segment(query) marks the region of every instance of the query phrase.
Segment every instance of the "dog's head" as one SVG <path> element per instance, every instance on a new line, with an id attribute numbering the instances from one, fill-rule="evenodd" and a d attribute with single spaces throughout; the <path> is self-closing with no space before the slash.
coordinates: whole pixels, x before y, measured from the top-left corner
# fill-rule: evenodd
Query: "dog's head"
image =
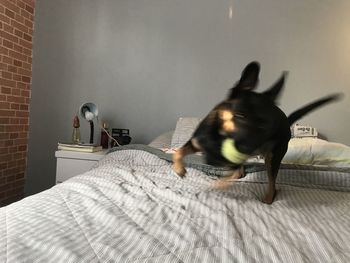
<path id="1" fill-rule="evenodd" d="M 275 120 L 286 115 L 274 104 L 283 87 L 287 73 L 285 71 L 282 75 L 271 87 L 264 92 L 260 93 L 253 92 L 259 83 L 259 78 L 260 66 L 258 62 L 252 62 L 247 65 L 243 71 L 240 79 L 230 91 L 226 100 L 222 103 L 222 107 L 218 111 L 222 132 L 235 140 L 236 145 L 240 152 L 248 154 L 252 153 L 268 140 L 277 125 Z"/>

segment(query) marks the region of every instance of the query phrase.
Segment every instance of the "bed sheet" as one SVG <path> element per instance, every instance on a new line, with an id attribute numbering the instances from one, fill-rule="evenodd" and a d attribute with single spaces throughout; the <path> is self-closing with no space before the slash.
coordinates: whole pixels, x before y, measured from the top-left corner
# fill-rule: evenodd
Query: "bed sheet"
<path id="1" fill-rule="evenodd" d="M 110 153 L 91 171 L 75 177 L 46 191 L 0 209 L 0 262 L 185 262 L 350 262 L 350 214 L 349 171 L 326 171 L 286 169 L 280 171 L 277 198 L 271 206 L 260 202 L 265 190 L 266 184 L 264 170 L 249 174 L 227 190 L 217 190 L 212 188 L 213 178 L 196 169 L 188 168 L 188 175 L 183 179 L 177 177 L 172 171 L 170 163 L 147 151 L 129 149 Z"/>

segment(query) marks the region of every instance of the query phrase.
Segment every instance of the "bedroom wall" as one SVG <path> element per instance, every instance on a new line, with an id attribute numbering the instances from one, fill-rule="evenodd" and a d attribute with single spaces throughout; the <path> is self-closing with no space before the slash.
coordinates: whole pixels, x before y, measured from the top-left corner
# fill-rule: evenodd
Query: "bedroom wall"
<path id="1" fill-rule="evenodd" d="M 34 8 L 35 0 L 20 0 L 12 1 L 2 0 L 0 3 L 0 108 L 0 206 L 10 203 L 23 197 L 24 189 L 27 154 L 29 114 L 29 107 L 31 91 L 32 55 L 32 47 Z"/>
<path id="2" fill-rule="evenodd" d="M 34 54 L 32 100 L 31 107 L 27 193 L 31 194 L 52 186 L 54 182 L 56 164 L 54 154 L 58 141 L 67 141 L 71 137 L 73 116 L 82 102 L 94 101 L 99 107 L 101 119 L 108 121 L 112 127 L 130 128 L 133 142 L 147 143 L 158 134 L 174 128 L 177 118 L 181 116 L 204 116 L 212 106 L 224 97 L 227 91 L 238 78 L 243 67 L 253 59 L 262 63 L 261 91 L 277 79 L 283 69 L 290 71 L 286 88 L 280 102 L 281 107 L 286 113 L 318 97 L 334 92 L 343 92 L 346 96 L 343 101 L 326 107 L 308 116 L 303 122 L 314 126 L 331 140 L 350 144 L 349 127 L 350 45 L 350 30 L 349 1 L 309 0 L 284 1 L 274 0 L 189 0 L 98 0 L 47 0 L 37 2 Z M 88 124 L 82 121 L 81 133 L 85 141 L 88 136 Z"/>

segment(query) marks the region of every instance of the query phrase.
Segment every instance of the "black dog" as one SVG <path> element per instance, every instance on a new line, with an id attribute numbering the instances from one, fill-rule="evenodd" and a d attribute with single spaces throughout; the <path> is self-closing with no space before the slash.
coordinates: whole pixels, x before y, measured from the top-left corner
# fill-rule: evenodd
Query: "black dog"
<path id="1" fill-rule="evenodd" d="M 281 78 L 269 89 L 262 93 L 257 93 L 252 91 L 257 86 L 260 67 L 259 63 L 253 62 L 246 66 L 240 79 L 230 91 L 229 95 L 226 100 L 217 105 L 198 126 L 190 140 L 173 155 L 174 164 L 173 169 L 180 176 L 184 176 L 186 172 L 182 159 L 186 155 L 201 151 L 205 153 L 207 163 L 216 166 L 227 166 L 232 168 L 235 173 L 234 178 L 240 178 L 242 165 L 249 156 L 260 155 L 264 156 L 268 177 L 268 190 L 263 200 L 266 204 L 271 204 L 275 196 L 275 183 L 280 164 L 288 148 L 288 143 L 291 137 L 290 126 L 297 120 L 311 111 L 324 104 L 335 100 L 339 98 L 339 94 L 331 95 L 320 99 L 294 112 L 287 117 L 282 110 L 275 105 L 275 101 L 284 84 L 286 76 L 286 72 L 283 73 Z"/>

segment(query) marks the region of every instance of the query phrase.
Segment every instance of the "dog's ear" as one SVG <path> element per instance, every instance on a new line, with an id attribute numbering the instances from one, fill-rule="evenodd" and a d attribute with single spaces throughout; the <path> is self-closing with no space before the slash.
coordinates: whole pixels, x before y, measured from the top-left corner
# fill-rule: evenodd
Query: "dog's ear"
<path id="1" fill-rule="evenodd" d="M 267 96 L 273 101 L 275 101 L 280 93 L 282 89 L 284 86 L 285 81 L 288 75 L 288 72 L 286 71 L 284 71 L 281 77 L 273 84 L 271 88 L 264 92 L 262 93 Z"/>
<path id="2" fill-rule="evenodd" d="M 240 91 L 245 90 L 253 90 L 257 85 L 259 81 L 260 64 L 258 62 L 254 61 L 253 61 L 246 66 L 241 75 L 240 79 L 231 90 L 229 95 L 229 99 L 233 99 Z"/>

